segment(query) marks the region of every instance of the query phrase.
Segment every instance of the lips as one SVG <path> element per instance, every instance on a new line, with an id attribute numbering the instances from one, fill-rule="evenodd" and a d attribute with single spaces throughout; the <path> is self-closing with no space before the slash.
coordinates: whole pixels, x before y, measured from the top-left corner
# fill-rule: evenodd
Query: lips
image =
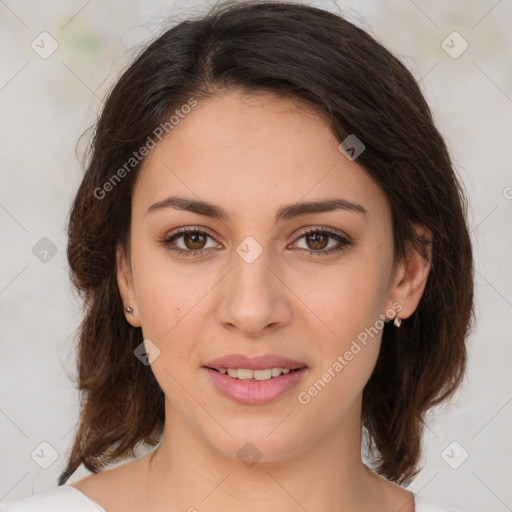
<path id="1" fill-rule="evenodd" d="M 241 404 L 255 406 L 268 404 L 290 395 L 291 390 L 296 387 L 308 371 L 307 366 L 284 375 L 264 381 L 239 380 L 228 376 L 210 368 L 203 368 L 207 376 L 214 387 L 220 394 L 232 401 Z"/>
<path id="2" fill-rule="evenodd" d="M 247 356 L 243 354 L 231 354 L 207 362 L 203 368 L 210 381 L 219 393 L 231 400 L 240 404 L 256 406 L 268 404 L 285 396 L 295 387 L 296 387 L 309 370 L 308 366 L 303 362 L 272 354 L 267 354 L 255 356 Z M 261 372 L 270 369 L 280 375 L 270 377 L 269 372 Z M 245 375 L 253 374 L 249 371 L 253 369 L 255 378 L 248 379 Z M 236 372 L 238 378 L 228 375 Z M 242 371 L 244 376 L 240 377 Z"/>
<path id="3" fill-rule="evenodd" d="M 251 357 L 241 354 L 231 354 L 209 361 L 203 366 L 207 368 L 213 369 L 218 371 L 222 368 L 226 369 L 229 368 L 243 369 L 262 370 L 272 368 L 281 368 L 295 370 L 302 368 L 307 367 L 306 363 L 299 361 L 272 354 L 267 354 Z"/>

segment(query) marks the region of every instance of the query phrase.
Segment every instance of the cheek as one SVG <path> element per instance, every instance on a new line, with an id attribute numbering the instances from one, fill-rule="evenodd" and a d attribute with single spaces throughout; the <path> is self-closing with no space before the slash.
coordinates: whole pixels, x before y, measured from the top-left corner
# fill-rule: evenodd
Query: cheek
<path id="1" fill-rule="evenodd" d="M 160 247 L 141 244 L 132 254 L 132 264 L 137 302 L 140 314 L 144 338 L 149 338 L 164 352 L 173 351 L 173 357 L 186 358 L 185 352 L 190 341 L 196 338 L 195 330 L 199 330 L 202 323 L 198 316 L 201 310 L 201 300 L 206 292 L 212 285 L 208 279 L 208 275 L 193 269 L 194 265 L 173 265 L 169 254 Z M 176 340 L 183 342 L 176 344 Z"/>
<path id="2" fill-rule="evenodd" d="M 329 273 L 328 286 L 317 289 L 312 297 L 311 308 L 324 323 L 323 336 L 311 336 L 312 353 L 316 354 L 316 363 L 308 380 L 309 385 L 318 381 L 317 389 L 311 389 L 311 397 L 316 393 L 325 397 L 317 401 L 332 399 L 339 402 L 348 403 L 360 393 L 373 371 L 379 352 L 388 292 L 387 286 L 391 262 L 390 256 L 377 251 L 361 251 L 358 255 L 345 261 L 343 266 Z"/>
<path id="3" fill-rule="evenodd" d="M 328 335 L 320 337 L 311 337 L 313 341 L 311 348 L 315 363 L 307 379 L 297 393 L 297 401 L 302 412 L 302 428 L 316 429 L 319 436 L 324 435 L 333 424 L 339 424 L 346 418 L 360 417 L 357 409 L 360 405 L 361 394 L 374 369 L 379 353 L 384 322 L 380 316 L 384 313 L 384 292 L 382 295 L 374 274 L 369 273 L 360 278 L 353 274 L 342 277 L 335 283 L 341 287 L 327 297 L 324 309 L 319 313 L 329 327 Z M 324 418 L 321 426 L 317 421 L 318 416 Z"/>
<path id="4" fill-rule="evenodd" d="M 388 284 L 389 270 L 387 261 L 379 261 L 374 257 L 366 258 L 361 254 L 336 269 L 331 269 L 325 281 L 327 285 L 320 287 L 316 286 L 313 293 L 308 296 L 311 301 L 311 307 L 324 322 L 328 329 L 325 331 L 329 338 L 333 339 L 336 347 L 340 350 L 366 328 L 373 326 L 381 314 L 385 312 L 388 294 Z"/>

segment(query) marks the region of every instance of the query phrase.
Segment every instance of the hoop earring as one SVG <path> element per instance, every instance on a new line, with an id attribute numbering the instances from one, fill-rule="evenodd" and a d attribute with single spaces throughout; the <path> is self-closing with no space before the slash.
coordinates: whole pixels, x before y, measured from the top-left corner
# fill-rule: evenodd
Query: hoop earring
<path id="1" fill-rule="evenodd" d="M 126 312 L 130 314 L 133 314 L 133 310 L 130 306 L 126 306 L 125 309 Z"/>
<path id="2" fill-rule="evenodd" d="M 401 324 L 401 320 L 400 317 L 396 316 L 394 319 L 394 325 L 398 328 L 399 328 Z"/>

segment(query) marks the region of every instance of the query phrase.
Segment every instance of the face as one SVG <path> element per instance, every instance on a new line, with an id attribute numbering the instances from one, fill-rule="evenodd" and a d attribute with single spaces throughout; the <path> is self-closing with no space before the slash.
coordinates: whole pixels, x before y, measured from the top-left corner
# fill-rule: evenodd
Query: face
<path id="1" fill-rule="evenodd" d="M 248 441 L 257 447 L 264 460 L 283 460 L 334 437 L 350 439 L 359 432 L 361 395 L 377 360 L 384 318 L 409 316 L 418 303 L 427 271 L 413 258 L 393 269 L 394 257 L 390 206 L 382 190 L 356 161 L 349 160 L 338 148 L 339 143 L 323 119 L 292 101 L 265 94 L 250 97 L 231 94 L 200 102 L 147 156 L 133 191 L 129 256 L 118 251 L 118 282 L 123 301 L 135 310 L 126 320 L 141 328 L 149 350 L 158 346 L 159 354 L 150 366 L 166 397 L 166 424 L 180 425 L 218 452 L 233 458 Z M 190 209 L 192 201 L 203 201 L 215 207 Z M 312 202 L 332 205 L 306 209 L 297 206 Z M 270 368 L 286 368 L 268 381 Z M 228 355 L 237 356 L 223 361 L 213 361 Z M 251 364 L 259 373 L 249 374 Z"/>

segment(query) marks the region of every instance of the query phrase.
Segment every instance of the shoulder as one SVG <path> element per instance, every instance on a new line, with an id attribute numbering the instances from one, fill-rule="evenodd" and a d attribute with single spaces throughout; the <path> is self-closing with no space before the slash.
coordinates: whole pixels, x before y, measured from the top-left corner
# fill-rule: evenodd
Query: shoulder
<path id="1" fill-rule="evenodd" d="M 70 485 L 64 485 L 54 489 L 22 499 L 6 503 L 0 503 L 0 512 L 69 512 L 71 509 L 74 512 L 106 512 L 82 492 Z"/>
<path id="2" fill-rule="evenodd" d="M 426 500 L 422 497 L 418 495 L 414 495 L 415 507 L 415 512 L 460 512 L 453 508 L 445 507 L 432 503 Z"/>

